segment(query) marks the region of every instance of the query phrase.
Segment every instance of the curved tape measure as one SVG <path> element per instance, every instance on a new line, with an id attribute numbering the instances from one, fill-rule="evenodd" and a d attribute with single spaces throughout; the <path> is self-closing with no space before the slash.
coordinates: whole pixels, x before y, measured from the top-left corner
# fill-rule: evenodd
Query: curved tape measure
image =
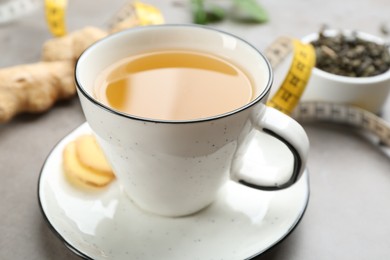
<path id="1" fill-rule="evenodd" d="M 299 102 L 308 81 L 310 77 L 311 71 L 315 64 L 315 51 L 312 45 L 303 43 L 298 40 L 292 39 L 285 37 L 280 37 L 266 49 L 265 53 L 272 66 L 275 70 L 287 56 L 292 53 L 292 61 L 285 78 L 281 85 L 272 98 L 268 101 L 267 105 L 271 106 L 287 114 L 293 113 L 292 116 L 301 121 L 321 121 L 339 123 L 345 124 L 366 130 L 377 136 L 382 143 L 390 147 L 390 123 L 370 112 L 362 109 L 344 104 L 340 104 L 321 102 Z M 110 27 L 129 19 L 136 20 L 137 25 L 159 24 L 164 22 L 163 16 L 158 9 L 153 6 L 136 1 L 122 7 L 111 22 Z M 51 32 L 54 36 L 61 36 L 67 33 L 66 26 L 66 14 L 67 0 L 44 0 L 46 17 L 49 28 Z M 12 21 L 37 9 L 42 5 L 42 0 L 12 0 L 0 5 L 0 24 Z"/>
<path id="2" fill-rule="evenodd" d="M 19 18 L 38 9 L 38 8 L 42 6 L 42 1 L 40 0 L 8 0 L 10 1 L 4 3 L 0 5 L 0 24 L 10 22 Z"/>
<path id="3" fill-rule="evenodd" d="M 47 24 L 51 33 L 55 36 L 62 36 L 66 34 L 67 33 L 66 26 L 66 19 L 65 15 L 66 15 L 67 0 L 45 0 L 45 12 Z"/>
<path id="4" fill-rule="evenodd" d="M 130 28 L 130 27 L 147 25 L 160 24 L 164 23 L 164 18 L 160 10 L 155 7 L 154 6 L 137 1 L 131 3 L 125 4 L 114 16 L 108 23 L 109 31 L 114 32 L 126 28 Z"/>
<path id="5" fill-rule="evenodd" d="M 265 52 L 265 54 L 269 60 L 273 68 L 277 67 L 292 50 L 293 54 L 292 61 L 286 77 L 277 91 L 272 98 L 268 101 L 267 105 L 275 108 L 287 114 L 290 114 L 298 104 L 301 97 L 304 91 L 311 74 L 311 70 L 315 65 L 315 59 L 316 59 L 314 47 L 310 44 L 305 44 L 296 39 L 284 38 L 278 38 Z"/>
<path id="6" fill-rule="evenodd" d="M 377 136 L 382 143 L 389 147 L 390 147 L 390 123 L 386 121 L 374 114 L 366 110 L 357 107 L 344 104 L 340 104 L 315 101 L 307 101 L 299 104 L 299 105 L 292 115 L 295 118 L 300 121 L 318 121 L 338 123 L 348 125 L 365 130 Z"/>
<path id="7" fill-rule="evenodd" d="M 123 6 L 116 14 L 109 24 L 110 30 L 122 22 L 125 27 L 131 26 L 142 25 L 159 24 L 165 22 L 161 13 L 158 9 L 151 5 L 142 3 L 138 1 L 134 1 Z M 55 36 L 62 36 L 67 33 L 66 24 L 66 14 L 67 0 L 45 0 L 45 9 L 46 19 L 50 32 Z"/>
<path id="8" fill-rule="evenodd" d="M 333 103 L 316 101 L 299 102 L 300 95 L 301 96 L 310 77 L 311 70 L 315 64 L 315 49 L 310 45 L 301 43 L 297 40 L 293 40 L 289 38 L 279 38 L 264 52 L 275 70 L 287 56 L 293 53 L 292 62 L 283 82 L 275 94 L 267 104 L 289 114 L 299 121 L 318 122 L 327 122 L 344 124 L 367 131 L 378 137 L 382 144 L 390 147 L 390 123 L 386 121 L 374 114 L 366 110 L 346 104 Z"/>

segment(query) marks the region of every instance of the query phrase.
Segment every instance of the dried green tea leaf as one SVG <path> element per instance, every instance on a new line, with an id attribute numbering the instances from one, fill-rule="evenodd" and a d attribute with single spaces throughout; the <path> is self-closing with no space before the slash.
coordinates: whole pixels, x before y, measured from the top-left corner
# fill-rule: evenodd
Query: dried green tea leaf
<path id="1" fill-rule="evenodd" d="M 344 34 L 340 31 L 337 35 L 331 36 L 325 36 L 324 31 L 320 31 L 318 39 L 312 42 L 312 44 L 316 51 L 316 67 L 319 69 L 333 74 L 350 77 L 366 77 L 375 76 L 384 73 L 390 69 L 390 57 L 389 46 L 385 44 L 379 44 L 360 38 L 356 32 L 352 32 L 349 34 Z"/>

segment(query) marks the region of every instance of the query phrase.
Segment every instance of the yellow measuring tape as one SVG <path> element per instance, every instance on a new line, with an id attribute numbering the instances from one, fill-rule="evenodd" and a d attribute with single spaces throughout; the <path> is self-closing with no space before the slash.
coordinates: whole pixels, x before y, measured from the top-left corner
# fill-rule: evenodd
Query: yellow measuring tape
<path id="1" fill-rule="evenodd" d="M 291 55 L 292 57 L 288 70 L 285 74 L 284 80 L 269 101 L 268 105 L 278 109 L 300 121 L 322 121 L 347 124 L 354 127 L 366 130 L 377 136 L 382 143 L 390 147 L 390 124 L 376 115 L 362 109 L 345 104 L 336 104 L 317 101 L 305 102 L 299 102 L 311 74 L 311 71 L 315 64 L 315 51 L 312 45 L 303 43 L 298 40 L 285 37 L 280 37 L 265 50 L 265 53 L 275 71 L 282 61 Z M 142 3 L 138 1 L 133 1 L 120 9 L 112 20 L 110 29 L 120 29 L 122 24 L 124 28 L 139 25 L 160 24 L 164 22 L 161 12 L 154 6 Z M 66 14 L 67 0 L 44 0 L 47 23 L 50 30 L 54 36 L 61 36 L 67 34 L 66 23 Z M 15 0 L 0 5 L 0 24 L 8 22 L 37 9 L 44 3 L 40 0 Z"/>
<path id="2" fill-rule="evenodd" d="M 62 36 L 66 34 L 67 32 L 65 19 L 67 3 L 67 0 L 45 0 L 45 12 L 47 24 L 51 33 L 55 36 Z"/>
<path id="3" fill-rule="evenodd" d="M 131 20 L 132 23 L 136 23 L 136 25 L 143 25 L 160 24 L 164 22 L 163 17 L 161 13 L 158 9 L 151 5 L 142 3 L 138 1 L 135 1 L 130 4 L 125 5 L 116 15 L 115 24 L 122 22 L 127 19 Z M 45 0 L 45 7 L 46 21 L 50 31 L 54 36 L 58 37 L 67 34 L 66 21 L 66 16 L 67 0 Z"/>
<path id="4" fill-rule="evenodd" d="M 310 77 L 312 68 L 315 66 L 316 57 L 314 47 L 310 44 L 305 44 L 296 39 L 280 38 L 268 48 L 265 53 L 274 69 L 292 50 L 293 54 L 292 61 L 286 76 L 282 84 L 272 98 L 268 101 L 267 105 L 275 108 L 287 114 L 291 114 L 298 104 Z"/>
<path id="5" fill-rule="evenodd" d="M 293 58 L 289 70 L 285 79 L 276 93 L 267 104 L 287 114 L 291 114 L 299 102 L 300 98 L 303 93 L 311 74 L 311 70 L 315 64 L 315 52 L 312 45 L 303 43 L 298 40 L 287 38 L 280 38 L 266 50 L 266 55 L 274 68 L 286 57 L 289 52 L 293 51 Z M 135 0 L 133 3 L 122 8 L 116 15 L 116 19 L 113 23 L 118 24 L 127 19 L 132 19 L 132 24 L 134 21 L 139 25 L 159 24 L 164 22 L 162 15 L 158 9 L 151 5 L 145 4 Z M 45 0 L 45 8 L 47 23 L 51 32 L 55 36 L 64 36 L 67 32 L 66 27 L 65 16 L 66 12 L 67 0 Z"/>

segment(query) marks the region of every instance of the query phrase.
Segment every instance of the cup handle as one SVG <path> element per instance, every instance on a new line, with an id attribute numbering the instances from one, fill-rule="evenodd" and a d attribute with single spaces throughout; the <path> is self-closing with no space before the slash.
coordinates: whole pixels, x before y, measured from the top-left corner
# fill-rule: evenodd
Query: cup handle
<path id="1" fill-rule="evenodd" d="M 278 176 L 274 177 L 272 184 L 264 182 L 264 178 L 261 173 L 256 172 L 256 174 L 243 171 L 240 164 L 242 159 L 240 154 L 237 153 L 232 163 L 231 174 L 232 179 L 240 183 L 253 188 L 264 190 L 278 190 L 286 188 L 295 183 L 302 175 L 305 170 L 309 149 L 309 139 L 303 127 L 292 118 L 273 108 L 266 106 L 263 113 L 252 113 L 251 118 L 254 129 L 258 131 L 261 131 L 283 142 L 292 153 L 294 162 L 292 167 L 291 174 Z M 239 149 L 242 145 L 246 145 L 243 143 L 239 143 Z"/>

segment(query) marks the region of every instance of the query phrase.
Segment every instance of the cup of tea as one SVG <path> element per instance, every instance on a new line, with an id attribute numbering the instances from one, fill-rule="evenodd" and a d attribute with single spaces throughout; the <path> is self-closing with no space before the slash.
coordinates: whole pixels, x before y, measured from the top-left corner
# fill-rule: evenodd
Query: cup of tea
<path id="1" fill-rule="evenodd" d="M 113 168 L 119 182 L 130 199 L 143 210 L 161 215 L 177 217 L 195 213 L 212 203 L 221 187 L 230 179 L 258 189 L 274 190 L 289 187 L 299 179 L 305 169 L 309 147 L 308 137 L 302 127 L 290 117 L 265 105 L 273 80 L 271 67 L 264 55 L 249 43 L 231 34 L 207 27 L 192 25 L 157 25 L 130 29 L 108 36 L 89 47 L 79 58 L 76 65 L 75 76 L 78 94 L 86 119 Z M 252 131 L 262 131 L 285 142 L 295 156 L 294 166 L 289 174 L 275 177 L 273 183 L 264 183 L 264 176 L 271 173 L 263 172 L 249 174 L 240 170 L 241 156 L 237 151 L 245 146 Z M 261 149 L 267 154 L 267 145 Z"/>

